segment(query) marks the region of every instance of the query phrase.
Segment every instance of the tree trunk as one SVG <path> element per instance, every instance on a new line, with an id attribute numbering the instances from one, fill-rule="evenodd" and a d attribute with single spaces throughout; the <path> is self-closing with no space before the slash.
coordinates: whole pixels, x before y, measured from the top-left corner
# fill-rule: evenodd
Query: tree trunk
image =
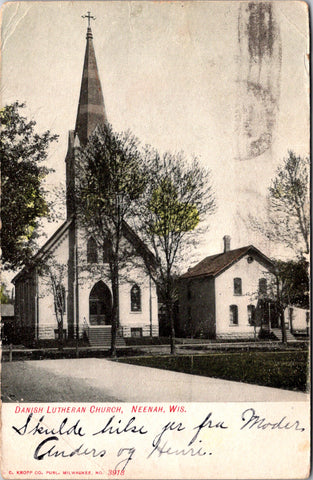
<path id="1" fill-rule="evenodd" d="M 63 333 L 63 315 L 61 314 L 59 319 L 58 320 L 58 347 L 59 351 L 63 351 L 64 342 Z"/>
<path id="2" fill-rule="evenodd" d="M 112 277 L 112 289 L 113 297 L 112 316 L 111 339 L 111 343 L 110 356 L 114 358 L 117 356 L 116 351 L 116 346 L 117 332 L 119 317 L 119 312 L 118 277 L 118 271 L 115 267 Z"/>
<path id="3" fill-rule="evenodd" d="M 281 326 L 282 338 L 282 342 L 283 344 L 287 344 L 287 340 L 286 329 L 285 321 L 284 310 L 283 306 L 280 306 L 280 312 Z"/>
<path id="4" fill-rule="evenodd" d="M 174 316 L 173 313 L 173 305 L 171 300 L 169 299 L 168 298 L 167 307 L 167 313 L 169 321 L 170 327 L 170 352 L 173 356 L 174 355 L 176 354 L 175 335 Z"/>
<path id="5" fill-rule="evenodd" d="M 293 335 L 293 315 L 292 311 L 289 311 L 289 315 L 290 327 L 290 331 Z"/>
<path id="6" fill-rule="evenodd" d="M 112 318 L 111 337 L 111 343 L 110 356 L 114 358 L 116 358 L 117 354 L 116 352 L 116 348 L 117 328 L 117 312 L 115 308 L 113 306 L 112 313 Z"/>
<path id="7" fill-rule="evenodd" d="M 168 318 L 170 327 L 170 352 L 172 355 L 176 355 L 175 336 L 174 316 L 173 311 L 174 304 L 173 297 L 173 288 L 171 276 L 169 271 L 167 272 L 166 283 L 166 293 L 165 297 L 167 313 Z"/>

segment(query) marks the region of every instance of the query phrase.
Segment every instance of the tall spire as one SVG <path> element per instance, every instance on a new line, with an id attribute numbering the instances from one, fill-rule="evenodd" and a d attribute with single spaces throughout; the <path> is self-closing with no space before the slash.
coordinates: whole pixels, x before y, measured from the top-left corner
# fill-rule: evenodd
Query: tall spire
<path id="1" fill-rule="evenodd" d="M 82 18 L 88 18 L 88 23 L 86 39 L 86 46 L 84 63 L 79 101 L 75 129 L 75 134 L 77 134 L 81 145 L 83 146 L 86 144 L 89 137 L 93 132 L 96 126 L 107 122 L 101 85 L 96 60 L 93 42 L 93 38 L 90 23 L 90 19 L 95 19 L 89 13 Z"/>

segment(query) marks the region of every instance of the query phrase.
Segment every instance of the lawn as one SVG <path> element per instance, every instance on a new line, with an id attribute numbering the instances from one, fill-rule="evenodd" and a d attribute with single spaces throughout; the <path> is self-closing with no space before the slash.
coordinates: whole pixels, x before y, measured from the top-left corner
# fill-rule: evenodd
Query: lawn
<path id="1" fill-rule="evenodd" d="M 169 370 L 210 377 L 225 379 L 260 385 L 285 389 L 299 391 L 307 391 L 308 387 L 308 350 L 304 351 L 288 350 L 290 351 L 266 352 L 214 353 L 199 355 L 192 355 L 162 356 L 127 358 L 119 359 L 119 361 L 133 364 Z"/>

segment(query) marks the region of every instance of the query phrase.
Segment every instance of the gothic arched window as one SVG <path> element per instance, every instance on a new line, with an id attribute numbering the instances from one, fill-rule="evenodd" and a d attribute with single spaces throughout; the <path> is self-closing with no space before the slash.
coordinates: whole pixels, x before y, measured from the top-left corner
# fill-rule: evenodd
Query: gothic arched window
<path id="1" fill-rule="evenodd" d="M 88 239 L 87 246 L 87 262 L 90 263 L 96 263 L 98 262 L 98 258 L 97 245 L 95 240 L 91 237 Z"/>
<path id="2" fill-rule="evenodd" d="M 137 311 L 141 311 L 141 292 L 140 288 L 136 283 L 131 289 L 130 295 L 131 297 L 131 311 L 135 312 Z"/>

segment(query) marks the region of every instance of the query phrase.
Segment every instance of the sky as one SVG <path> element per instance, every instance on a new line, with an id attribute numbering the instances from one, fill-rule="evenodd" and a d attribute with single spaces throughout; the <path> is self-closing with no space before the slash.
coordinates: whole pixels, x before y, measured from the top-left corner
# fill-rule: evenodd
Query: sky
<path id="1" fill-rule="evenodd" d="M 278 166 L 290 149 L 301 155 L 309 155 L 309 65 L 307 55 L 309 48 L 308 12 L 305 3 L 284 1 L 258 5 L 235 1 L 219 2 L 120 1 L 38 2 L 7 2 L 2 8 L 1 41 L 2 48 L 1 69 L 1 105 L 18 100 L 26 103 L 25 116 L 36 121 L 38 133 L 49 129 L 60 136 L 58 143 L 50 146 L 48 164 L 56 170 L 48 180 L 49 186 L 65 182 L 65 159 L 69 129 L 74 129 L 78 103 L 85 47 L 86 20 L 81 17 L 89 11 L 97 18 L 92 23 L 93 38 L 108 120 L 116 131 L 131 130 L 143 144 L 149 144 L 161 151 L 184 151 L 188 157 L 197 156 L 202 164 L 211 169 L 218 210 L 215 215 L 207 219 L 211 228 L 197 249 L 198 259 L 223 251 L 223 235 L 231 235 L 231 249 L 253 244 L 267 255 L 285 258 L 291 255 L 280 246 L 271 244 L 261 235 L 251 231 L 247 224 L 248 214 L 259 215 L 264 208 L 267 190 Z M 47 233 L 52 234 L 60 224 L 47 224 Z"/>

